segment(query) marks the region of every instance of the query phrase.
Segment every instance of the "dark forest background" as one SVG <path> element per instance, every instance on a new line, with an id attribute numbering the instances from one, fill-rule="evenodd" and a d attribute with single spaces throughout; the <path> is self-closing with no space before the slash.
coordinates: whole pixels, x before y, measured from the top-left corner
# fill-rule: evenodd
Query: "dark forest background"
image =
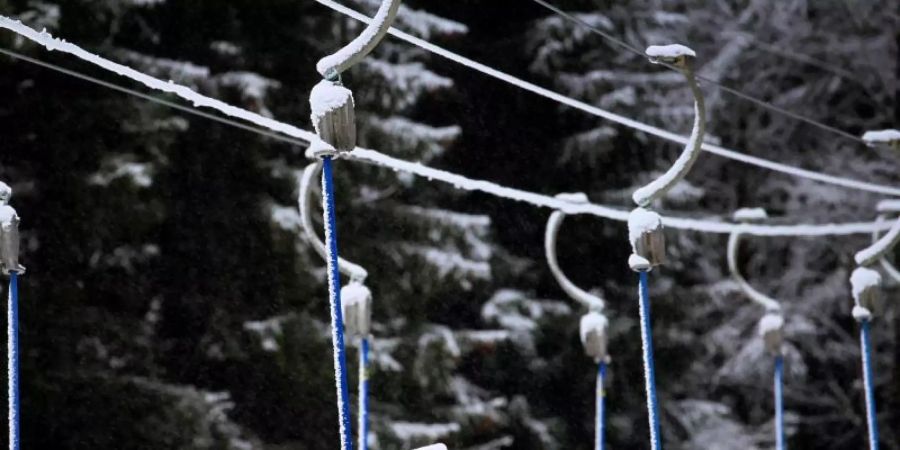
<path id="1" fill-rule="evenodd" d="M 333 450 L 338 447 L 324 265 L 298 233 L 296 177 L 307 163 L 303 149 L 166 108 L 0 55 L 0 177 L 16 191 L 12 202 L 22 218 L 24 276 L 21 290 L 23 449 L 204 449 Z M 441 440 L 452 449 L 588 449 L 593 445 L 594 367 L 578 341 L 579 308 L 565 297 L 546 270 L 541 239 L 549 212 L 348 161 L 337 164 L 338 212 L 342 255 L 367 267 L 375 304 L 372 448 L 401 450 Z M 542 99 L 391 38 L 344 79 L 356 96 L 362 146 L 473 177 L 542 193 L 585 192 L 594 201 L 630 208 L 630 192 L 668 167 L 681 148 Z M 897 126 L 899 9 L 896 1 L 560 0 L 553 3 L 638 47 L 676 42 L 696 49 L 699 73 L 852 134 Z M 114 60 L 234 104 L 310 129 L 307 93 L 318 80 L 314 62 L 354 37 L 362 28 L 311 0 L 0 0 L 0 11 Z M 671 263 L 654 275 L 652 293 L 665 443 L 672 449 L 773 449 L 771 365 L 754 330 L 761 314 L 727 278 L 724 236 L 668 230 Z M 682 133 L 690 128 L 691 102 L 682 78 L 608 43 L 527 0 L 405 1 L 396 26 L 504 71 L 610 110 Z M 865 423 L 856 324 L 850 316 L 852 255 L 871 238 L 861 235 L 820 239 L 748 239 L 741 263 L 752 284 L 785 302 L 787 348 L 786 402 L 791 449 L 859 449 L 865 447 Z M 624 224 L 572 216 L 562 228 L 560 262 L 574 281 L 608 299 L 612 335 L 609 434 L 610 448 L 648 449 L 634 275 L 625 264 L 629 251 Z M 764 206 L 779 223 L 871 220 L 879 196 L 771 173 L 705 153 L 691 174 L 657 207 L 669 214 L 727 220 L 738 207 Z M 882 184 L 899 185 L 900 153 L 874 150 L 773 113 L 706 85 L 709 139 L 773 160 Z M 882 448 L 900 450 L 900 321 L 897 284 L 886 283 L 886 309 L 874 324 Z M 138 87 L 73 58 L 48 52 L 3 30 L 0 46 L 123 85 Z M 346 4 L 372 15 L 377 0 L 348 0 Z"/>

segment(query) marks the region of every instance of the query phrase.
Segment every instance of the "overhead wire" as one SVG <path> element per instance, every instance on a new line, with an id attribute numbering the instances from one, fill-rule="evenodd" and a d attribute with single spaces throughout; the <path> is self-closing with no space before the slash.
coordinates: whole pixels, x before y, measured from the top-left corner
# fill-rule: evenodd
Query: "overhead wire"
<path id="1" fill-rule="evenodd" d="M 833 126 L 828 125 L 820 121 L 807 117 L 740 91 L 712 78 L 696 73 L 696 79 L 715 86 L 730 94 L 763 108 L 808 124 L 828 132 L 836 134 L 858 143 L 866 144 L 862 138 Z M 590 24 L 584 20 L 571 13 L 567 12 L 544 0 L 532 0 L 536 3 L 569 21 L 583 27 L 589 31 L 602 37 L 627 50 L 645 58 L 645 53 L 636 47 Z M 670 64 L 660 64 L 671 70 L 679 72 L 678 68 Z"/>
<path id="2" fill-rule="evenodd" d="M 689 141 L 687 137 L 600 108 L 526 81 L 460 55 L 392 27 L 389 34 L 429 52 L 520 88 L 581 111 L 660 138 L 683 145 Z M 858 190 L 900 197 L 900 188 L 880 185 L 800 168 L 750 155 L 706 142 L 702 146 L 703 150 L 729 159 L 783 173 L 820 182 Z M 372 19 L 333 0 L 314 0 L 319 3 L 353 19 L 368 24 Z"/>
<path id="3" fill-rule="evenodd" d="M 44 46 L 49 50 L 62 51 L 139 82 L 150 88 L 177 95 L 196 105 L 216 109 L 227 115 L 249 121 L 274 131 L 305 139 L 312 138 L 313 133 L 295 127 L 198 94 L 185 86 L 163 81 L 91 53 L 74 44 L 55 38 L 46 32 L 39 32 L 17 21 L 0 15 L 0 28 L 5 28 Z M 389 33 L 432 52 L 489 75 L 551 99 L 595 115 L 676 143 L 685 144 L 688 138 L 587 104 L 524 81 L 431 44 L 391 27 Z M 799 168 L 749 155 L 704 142 L 702 149 L 724 157 L 791 175 L 858 190 L 900 197 L 900 188 L 845 178 Z M 315 0 L 364 23 L 368 23 L 370 18 L 330 0 Z"/>
<path id="4" fill-rule="evenodd" d="M 218 111 L 245 119 L 259 127 L 248 125 L 149 95 L 5 49 L 0 49 L 0 53 L 27 62 L 130 95 L 187 113 L 285 142 L 305 147 L 316 137 L 314 133 L 204 96 L 189 89 L 174 89 L 175 83 L 167 83 L 144 74 L 141 81 L 150 88 L 158 89 L 165 87 L 170 92 L 196 104 L 206 104 Z M 538 193 L 513 188 L 482 180 L 468 178 L 458 174 L 425 166 L 420 163 L 398 159 L 371 149 L 357 148 L 347 156 L 353 160 L 415 175 L 433 181 L 440 181 L 461 190 L 475 191 L 540 207 L 563 211 L 568 214 L 584 214 L 621 222 L 627 222 L 629 211 L 611 206 L 593 203 L 573 202 Z M 664 216 L 666 227 L 702 232 L 725 234 L 738 230 L 745 234 L 774 237 L 801 236 L 807 237 L 864 234 L 888 231 L 892 224 L 881 222 L 857 222 L 822 224 L 766 225 L 752 225 L 670 216 Z"/>

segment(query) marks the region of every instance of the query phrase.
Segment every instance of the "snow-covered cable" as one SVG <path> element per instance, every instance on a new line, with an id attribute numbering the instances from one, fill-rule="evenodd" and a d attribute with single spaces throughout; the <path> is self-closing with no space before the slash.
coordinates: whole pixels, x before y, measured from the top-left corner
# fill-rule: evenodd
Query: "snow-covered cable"
<path id="1" fill-rule="evenodd" d="M 646 397 L 650 434 L 651 450 L 662 450 L 662 444 L 660 430 L 659 408 L 658 403 L 655 376 L 655 368 L 651 321 L 651 314 L 648 284 L 649 271 L 639 271 L 639 307 L 642 342 L 642 355 L 643 359 Z"/>
<path id="2" fill-rule="evenodd" d="M 594 106 L 536 85 L 472 60 L 399 30 L 391 27 L 389 34 L 425 50 L 500 80 L 554 101 L 619 124 L 684 146 L 689 142 L 689 138 Z M 853 189 L 894 196 L 900 196 L 900 187 L 886 186 L 813 171 L 749 155 L 720 146 L 704 142 L 701 149 L 729 159 L 798 177 Z M 362 14 L 331 0 L 315 0 L 321 4 L 354 19 L 365 23 L 369 23 L 369 18 Z"/>
<path id="3" fill-rule="evenodd" d="M 10 277 L 7 313 L 8 325 L 7 329 L 8 345 L 8 412 L 9 428 L 8 441 L 10 450 L 19 450 L 20 446 L 20 399 L 19 376 L 19 353 L 18 282 L 18 275 L 17 271 L 10 271 Z"/>
<path id="4" fill-rule="evenodd" d="M 347 363 L 340 292 L 341 286 L 338 259 L 338 241 L 335 212 L 334 191 L 334 185 L 332 171 L 332 160 L 329 156 L 323 159 L 323 171 L 322 180 L 325 232 L 325 240 L 327 252 L 327 266 L 331 320 L 331 326 L 337 399 L 339 418 L 339 428 L 342 450 L 352 450 L 352 431 L 350 414 Z"/>
<path id="5" fill-rule="evenodd" d="M 834 133 L 859 143 L 864 143 L 863 139 L 848 132 L 794 112 L 760 99 L 724 84 L 712 78 L 697 73 L 697 79 L 715 86 L 728 93 L 755 104 L 763 108 L 795 119 L 829 132 Z M 636 47 L 588 23 L 584 20 L 553 5 L 543 0 L 532 0 L 540 5 L 569 21 L 587 29 L 594 34 L 599 35 L 637 55 L 643 56 L 642 52 Z M 664 66 L 675 71 L 679 71 L 675 66 L 664 64 Z M 815 62 L 810 57 L 807 63 Z"/>
<path id="6" fill-rule="evenodd" d="M 1 49 L 2 53 L 112 89 L 188 113 L 273 138 L 300 145 L 306 145 L 317 138 L 313 132 L 248 111 L 199 94 L 185 87 L 176 91 L 171 88 L 177 85 L 145 75 L 140 79 L 129 77 L 141 82 L 147 87 L 176 95 L 197 105 L 211 108 L 229 116 L 244 120 L 263 128 L 258 128 L 206 113 L 195 108 L 187 107 L 31 58 Z M 627 221 L 628 212 L 612 206 L 592 203 L 578 205 L 541 194 L 507 187 L 486 181 L 468 178 L 457 174 L 428 167 L 421 164 L 391 157 L 376 151 L 358 147 L 348 155 L 351 159 L 419 176 L 432 181 L 439 181 L 453 185 L 457 189 L 482 192 L 499 197 L 531 204 L 535 206 L 561 210 L 569 214 L 585 214 L 621 222 Z M 745 234 L 760 236 L 783 237 L 796 236 L 810 237 L 867 234 L 890 229 L 890 225 L 867 222 L 852 222 L 846 223 L 743 226 L 725 222 L 665 216 L 666 226 L 670 228 L 721 234 L 728 234 L 740 228 Z M 95 64 L 119 74 L 128 67 L 94 56 L 105 62 Z M 4 17 L 0 16 L 0 28 L 10 28 Z"/>

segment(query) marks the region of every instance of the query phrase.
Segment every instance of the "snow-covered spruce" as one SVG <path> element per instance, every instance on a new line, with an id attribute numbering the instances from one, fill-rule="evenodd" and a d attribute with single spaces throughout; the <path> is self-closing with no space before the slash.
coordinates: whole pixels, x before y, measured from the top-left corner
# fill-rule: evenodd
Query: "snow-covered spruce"
<path id="1" fill-rule="evenodd" d="M 884 236 L 867 248 L 856 253 L 854 258 L 857 264 L 861 266 L 866 266 L 871 264 L 885 255 L 897 245 L 900 241 L 900 218 L 897 219 L 890 230 Z"/>
<path id="2" fill-rule="evenodd" d="M 855 304 L 874 312 L 879 298 L 882 279 L 880 274 L 876 271 L 865 267 L 859 267 L 852 272 L 850 279 L 852 294 Z"/>
<path id="3" fill-rule="evenodd" d="M 761 208 L 741 208 L 734 212 L 733 217 L 734 220 L 740 222 L 756 222 L 764 220 L 768 218 L 768 215 L 765 209 Z"/>

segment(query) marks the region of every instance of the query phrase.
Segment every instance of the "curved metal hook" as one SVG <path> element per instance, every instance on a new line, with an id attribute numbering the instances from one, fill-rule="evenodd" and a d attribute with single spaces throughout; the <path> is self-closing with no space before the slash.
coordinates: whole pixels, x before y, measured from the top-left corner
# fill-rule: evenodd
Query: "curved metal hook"
<path id="1" fill-rule="evenodd" d="M 703 94 L 697 83 L 692 66 L 693 59 L 695 55 L 694 51 L 687 47 L 680 45 L 668 45 L 666 46 L 652 46 L 647 48 L 646 53 L 651 62 L 669 65 L 676 67 L 684 74 L 694 98 L 694 121 L 692 131 L 684 150 L 668 171 L 655 180 L 635 191 L 632 197 L 635 203 L 642 207 L 647 207 L 654 200 L 662 196 L 678 182 L 685 177 L 699 156 L 705 132 L 706 121 L 705 102 Z"/>
<path id="2" fill-rule="evenodd" d="M 895 282 L 900 283 L 900 271 L 888 260 L 887 255 L 883 255 L 878 261 L 884 270 Z M 876 219 L 876 223 L 880 224 L 887 219 L 886 214 L 880 214 Z M 879 241 L 879 231 L 874 231 L 872 237 L 873 245 Z"/>
<path id="3" fill-rule="evenodd" d="M 600 311 L 604 308 L 605 304 L 604 300 L 578 287 L 562 272 L 557 259 L 556 243 L 559 229 L 567 213 L 558 210 L 552 213 L 548 221 L 545 234 L 545 251 L 547 262 L 553 275 L 565 293 L 578 302 L 590 310 Z M 587 197 L 581 193 L 574 194 L 560 194 L 555 197 L 575 202 L 587 202 Z"/>
<path id="4" fill-rule="evenodd" d="M 730 234 L 727 249 L 727 263 L 732 277 L 739 285 L 744 294 L 751 300 L 762 306 L 769 312 L 781 312 L 781 306 L 778 301 L 760 292 L 751 286 L 747 280 L 743 277 L 738 268 L 737 262 L 737 258 L 740 241 L 743 234 L 739 231 L 735 231 Z M 743 223 L 747 223 L 764 218 L 765 213 L 762 209 L 752 210 L 743 209 L 735 212 L 735 218 Z M 751 210 L 756 215 L 750 215 Z M 758 215 L 761 211 L 762 215 Z"/>
<path id="5" fill-rule="evenodd" d="M 876 261 L 885 257 L 900 241 L 900 216 L 896 221 L 887 234 L 877 240 L 870 246 L 856 253 L 854 259 L 859 266 L 866 266 L 870 265 Z"/>
<path id="6" fill-rule="evenodd" d="M 340 74 L 363 59 L 370 53 L 385 36 L 393 22 L 400 5 L 401 0 L 383 0 L 375 16 L 366 28 L 358 37 L 336 52 L 321 59 L 317 64 L 317 71 L 327 79 L 337 79 Z"/>
<path id="7" fill-rule="evenodd" d="M 323 259 L 327 258 L 325 246 L 316 234 L 311 217 L 311 197 L 313 180 L 321 168 L 322 162 L 314 162 L 305 168 L 300 179 L 298 202 L 301 218 L 301 223 L 307 240 L 315 250 Z M 351 281 L 364 282 L 368 274 L 365 268 L 339 257 L 338 263 L 340 272 L 350 277 Z"/>

